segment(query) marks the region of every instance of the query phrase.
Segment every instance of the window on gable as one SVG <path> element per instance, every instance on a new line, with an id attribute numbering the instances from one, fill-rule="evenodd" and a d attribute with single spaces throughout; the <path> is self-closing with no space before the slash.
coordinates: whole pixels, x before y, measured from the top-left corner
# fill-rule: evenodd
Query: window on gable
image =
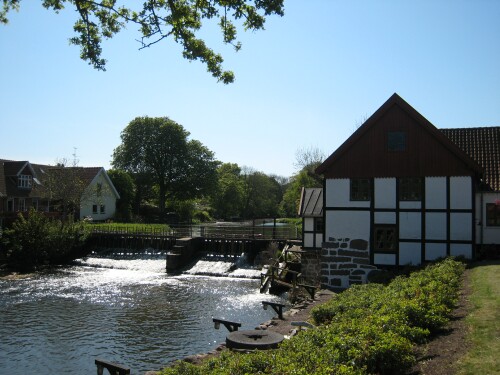
<path id="1" fill-rule="evenodd" d="M 374 229 L 374 251 L 396 251 L 397 245 L 396 226 L 385 225 L 383 226 L 376 226 Z"/>
<path id="2" fill-rule="evenodd" d="M 420 201 L 422 198 L 422 179 L 418 177 L 411 177 L 407 178 L 399 178 L 399 199 L 402 201 Z"/>
<path id="3" fill-rule="evenodd" d="M 387 141 L 388 141 L 387 145 L 388 151 L 397 152 L 406 151 L 406 132 L 400 131 L 389 131 L 388 134 Z"/>
<path id="4" fill-rule="evenodd" d="M 98 206 L 94 204 L 92 207 L 92 210 L 93 214 L 97 214 L 98 212 Z"/>
<path id="5" fill-rule="evenodd" d="M 489 226 L 500 226 L 500 205 L 498 205 L 494 203 L 487 203 L 486 206 L 486 225 Z"/>
<path id="6" fill-rule="evenodd" d="M 19 175 L 18 180 L 18 187 L 21 188 L 30 189 L 32 186 L 32 176 L 30 175 Z"/>
<path id="7" fill-rule="evenodd" d="M 351 179 L 350 184 L 350 201 L 369 201 L 371 198 L 371 188 L 369 179 Z"/>

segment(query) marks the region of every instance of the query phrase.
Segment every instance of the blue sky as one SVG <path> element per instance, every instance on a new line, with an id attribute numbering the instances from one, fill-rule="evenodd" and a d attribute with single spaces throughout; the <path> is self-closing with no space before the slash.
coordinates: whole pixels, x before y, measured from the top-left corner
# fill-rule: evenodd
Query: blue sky
<path id="1" fill-rule="evenodd" d="M 220 43 L 220 38 L 210 26 L 201 34 L 214 49 L 224 55 L 226 68 L 235 71 L 237 81 L 229 86 L 217 83 L 199 62 L 190 63 L 181 57 L 181 48 L 170 40 L 139 52 L 134 26 L 103 44 L 103 55 L 108 61 L 106 72 L 97 71 L 80 59 L 78 47 L 69 45 L 75 14 L 70 8 L 57 15 L 43 8 L 38 0 L 22 1 L 20 13 L 10 13 L 10 24 L 0 27 L 0 158 L 52 164 L 63 158 L 71 159 L 75 149 L 81 166 L 110 166 L 113 151 L 120 143 L 120 132 L 137 116 L 167 116 L 184 126 L 192 136 L 213 151 L 219 161 L 236 163 L 270 174 L 289 176 L 295 172 L 294 162 L 297 149 L 318 148 L 328 156 L 368 117 L 396 92 L 438 128 L 492 126 L 500 126 L 500 0 L 350 1 L 320 0 L 285 0 L 285 16 L 268 18 L 265 31 L 239 33 L 244 48 L 238 53 Z"/>

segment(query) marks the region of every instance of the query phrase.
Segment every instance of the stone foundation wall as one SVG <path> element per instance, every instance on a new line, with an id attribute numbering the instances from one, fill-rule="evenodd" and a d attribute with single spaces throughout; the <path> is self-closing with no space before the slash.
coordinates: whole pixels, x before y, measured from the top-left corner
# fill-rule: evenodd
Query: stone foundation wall
<path id="1" fill-rule="evenodd" d="M 321 281 L 321 250 L 306 250 L 306 252 L 301 254 L 301 273 L 304 280 L 306 284 L 313 285 L 318 285 Z"/>
<path id="2" fill-rule="evenodd" d="M 321 280 L 322 284 L 330 288 L 334 288 L 344 289 L 354 284 L 359 284 L 366 283 L 368 273 L 378 268 L 370 264 L 370 256 L 367 241 L 362 239 L 337 238 L 329 238 L 329 242 L 324 242 L 321 257 Z"/>

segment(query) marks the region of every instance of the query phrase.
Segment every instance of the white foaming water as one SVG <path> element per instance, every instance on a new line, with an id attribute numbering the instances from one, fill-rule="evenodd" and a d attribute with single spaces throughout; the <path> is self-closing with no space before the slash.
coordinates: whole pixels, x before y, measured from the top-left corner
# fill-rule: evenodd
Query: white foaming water
<path id="1" fill-rule="evenodd" d="M 260 277 L 261 270 L 249 267 L 247 263 L 244 254 L 242 256 L 228 260 L 215 256 L 210 256 L 206 259 L 199 260 L 194 266 L 184 272 L 184 274 L 193 275 L 202 275 L 223 277 L 246 278 L 256 279 Z"/>
<path id="2" fill-rule="evenodd" d="M 219 267 L 226 277 L 198 276 L 187 274 L 172 276 L 165 273 L 165 259 L 114 259 L 89 257 L 72 266 L 34 274 L 30 279 L 0 280 L 0 354 L 0 374 L 19 375 L 30 373 L 49 375 L 73 369 L 74 373 L 95 373 L 94 359 L 99 357 L 127 365 L 136 373 L 160 369 L 171 361 L 193 354 L 207 352 L 224 340 L 227 332 L 213 329 L 212 317 L 241 322 L 245 329 L 250 329 L 274 316 L 274 311 L 263 311 L 262 300 L 282 302 L 280 297 L 259 293 L 259 281 L 247 277 L 261 271 L 241 268 L 231 270 L 237 262 L 201 261 L 197 270 L 213 270 Z"/>
<path id="3" fill-rule="evenodd" d="M 90 257 L 85 259 L 81 259 L 77 261 L 79 265 L 91 267 L 135 271 L 139 271 L 153 273 L 165 273 L 165 265 L 166 267 L 165 259 L 119 259 Z"/>

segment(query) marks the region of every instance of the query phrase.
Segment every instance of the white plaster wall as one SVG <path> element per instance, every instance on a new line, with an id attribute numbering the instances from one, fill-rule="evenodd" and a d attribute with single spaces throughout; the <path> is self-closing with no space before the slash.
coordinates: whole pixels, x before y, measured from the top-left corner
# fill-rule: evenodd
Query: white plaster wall
<path id="1" fill-rule="evenodd" d="M 447 192 L 446 185 L 446 177 L 425 177 L 425 200 L 427 209 L 445 209 L 447 204 L 447 200 L 446 196 Z"/>
<path id="2" fill-rule="evenodd" d="M 472 259 L 472 245 L 468 244 L 451 244 L 450 247 L 450 255 L 453 256 L 463 256 L 468 259 Z"/>
<path id="3" fill-rule="evenodd" d="M 319 234 L 316 234 L 316 246 L 317 248 L 321 248 L 322 246 L 323 241 L 324 243 L 323 239 L 323 236 L 320 232 Z"/>
<path id="4" fill-rule="evenodd" d="M 399 239 L 421 239 L 422 235 L 421 234 L 421 213 L 417 212 L 400 212 L 399 217 Z"/>
<path id="5" fill-rule="evenodd" d="M 411 243 L 399 242 L 399 265 L 421 265 L 421 243 Z"/>
<path id="6" fill-rule="evenodd" d="M 375 208 L 396 208 L 396 178 L 375 178 L 374 181 L 374 197 L 375 201 L 374 204 Z"/>
<path id="7" fill-rule="evenodd" d="M 426 230 L 426 239 L 430 240 L 434 239 L 435 240 L 446 240 L 447 234 L 447 222 L 446 213 L 434 213 L 430 212 L 426 214 L 426 220 L 425 224 Z"/>
<path id="8" fill-rule="evenodd" d="M 370 208 L 370 201 L 350 201 L 350 179 L 327 179 L 325 183 L 326 207 L 363 207 Z"/>
<path id="9" fill-rule="evenodd" d="M 500 244 L 500 226 L 487 226 L 486 219 L 486 203 L 495 203 L 495 200 L 500 199 L 500 193 L 482 193 L 482 205 L 481 202 L 481 192 L 476 195 L 476 217 L 475 221 L 476 233 L 476 243 L 481 244 Z M 482 225 L 476 225 L 480 223 Z"/>
<path id="10" fill-rule="evenodd" d="M 81 206 L 80 213 L 80 219 L 84 219 L 82 218 L 91 216 L 93 220 L 99 220 L 99 221 L 108 219 L 113 218 L 116 212 L 116 200 L 114 196 L 110 196 L 106 195 L 101 198 L 98 203 L 90 202 L 86 202 Z M 96 214 L 92 213 L 92 208 L 93 204 L 98 204 L 98 213 Z M 103 214 L 100 213 L 100 207 L 101 203 L 105 205 L 105 213 Z"/>
<path id="11" fill-rule="evenodd" d="M 369 242 L 370 236 L 370 213 L 367 211 L 326 211 L 325 235 L 326 235 L 325 241 L 329 241 L 329 237 L 338 238 L 363 239 Z"/>
<path id="12" fill-rule="evenodd" d="M 437 259 L 440 258 L 446 257 L 447 253 L 447 245 L 444 243 L 426 243 L 425 248 L 425 260 L 428 261 L 432 261 Z"/>
<path id="13" fill-rule="evenodd" d="M 421 209 L 422 205 L 421 201 L 400 201 L 400 208 L 403 209 Z"/>
<path id="14" fill-rule="evenodd" d="M 80 219 L 87 217 L 92 217 L 93 220 L 106 220 L 114 217 L 116 210 L 116 198 L 112 191 L 106 179 L 105 179 L 101 173 L 98 178 L 86 188 L 88 192 L 84 195 L 84 200 L 81 201 L 80 212 Z M 98 183 L 102 184 L 102 196 L 98 198 L 95 194 L 95 187 Z M 92 208 L 94 204 L 98 204 L 98 213 L 94 215 Z M 105 204 L 105 214 L 100 214 L 100 206 Z"/>
<path id="15" fill-rule="evenodd" d="M 450 177 L 450 209 L 472 209 L 472 184 L 470 175 L 463 177 Z"/>
<path id="16" fill-rule="evenodd" d="M 450 213 L 450 240 L 463 240 L 468 241 L 472 240 L 472 214 L 468 213 Z"/>
<path id="17" fill-rule="evenodd" d="M 374 264 L 383 265 L 395 265 L 396 263 L 396 255 L 394 254 L 374 254 Z"/>
<path id="18" fill-rule="evenodd" d="M 374 217 L 375 224 L 396 224 L 396 213 L 394 212 L 375 212 Z"/>
<path id="19" fill-rule="evenodd" d="M 304 228 L 302 228 L 306 231 L 313 231 L 314 229 L 314 218 L 304 218 Z"/>
<path id="20" fill-rule="evenodd" d="M 314 245 L 314 234 L 312 233 L 304 233 L 303 244 L 304 247 L 313 247 Z"/>

